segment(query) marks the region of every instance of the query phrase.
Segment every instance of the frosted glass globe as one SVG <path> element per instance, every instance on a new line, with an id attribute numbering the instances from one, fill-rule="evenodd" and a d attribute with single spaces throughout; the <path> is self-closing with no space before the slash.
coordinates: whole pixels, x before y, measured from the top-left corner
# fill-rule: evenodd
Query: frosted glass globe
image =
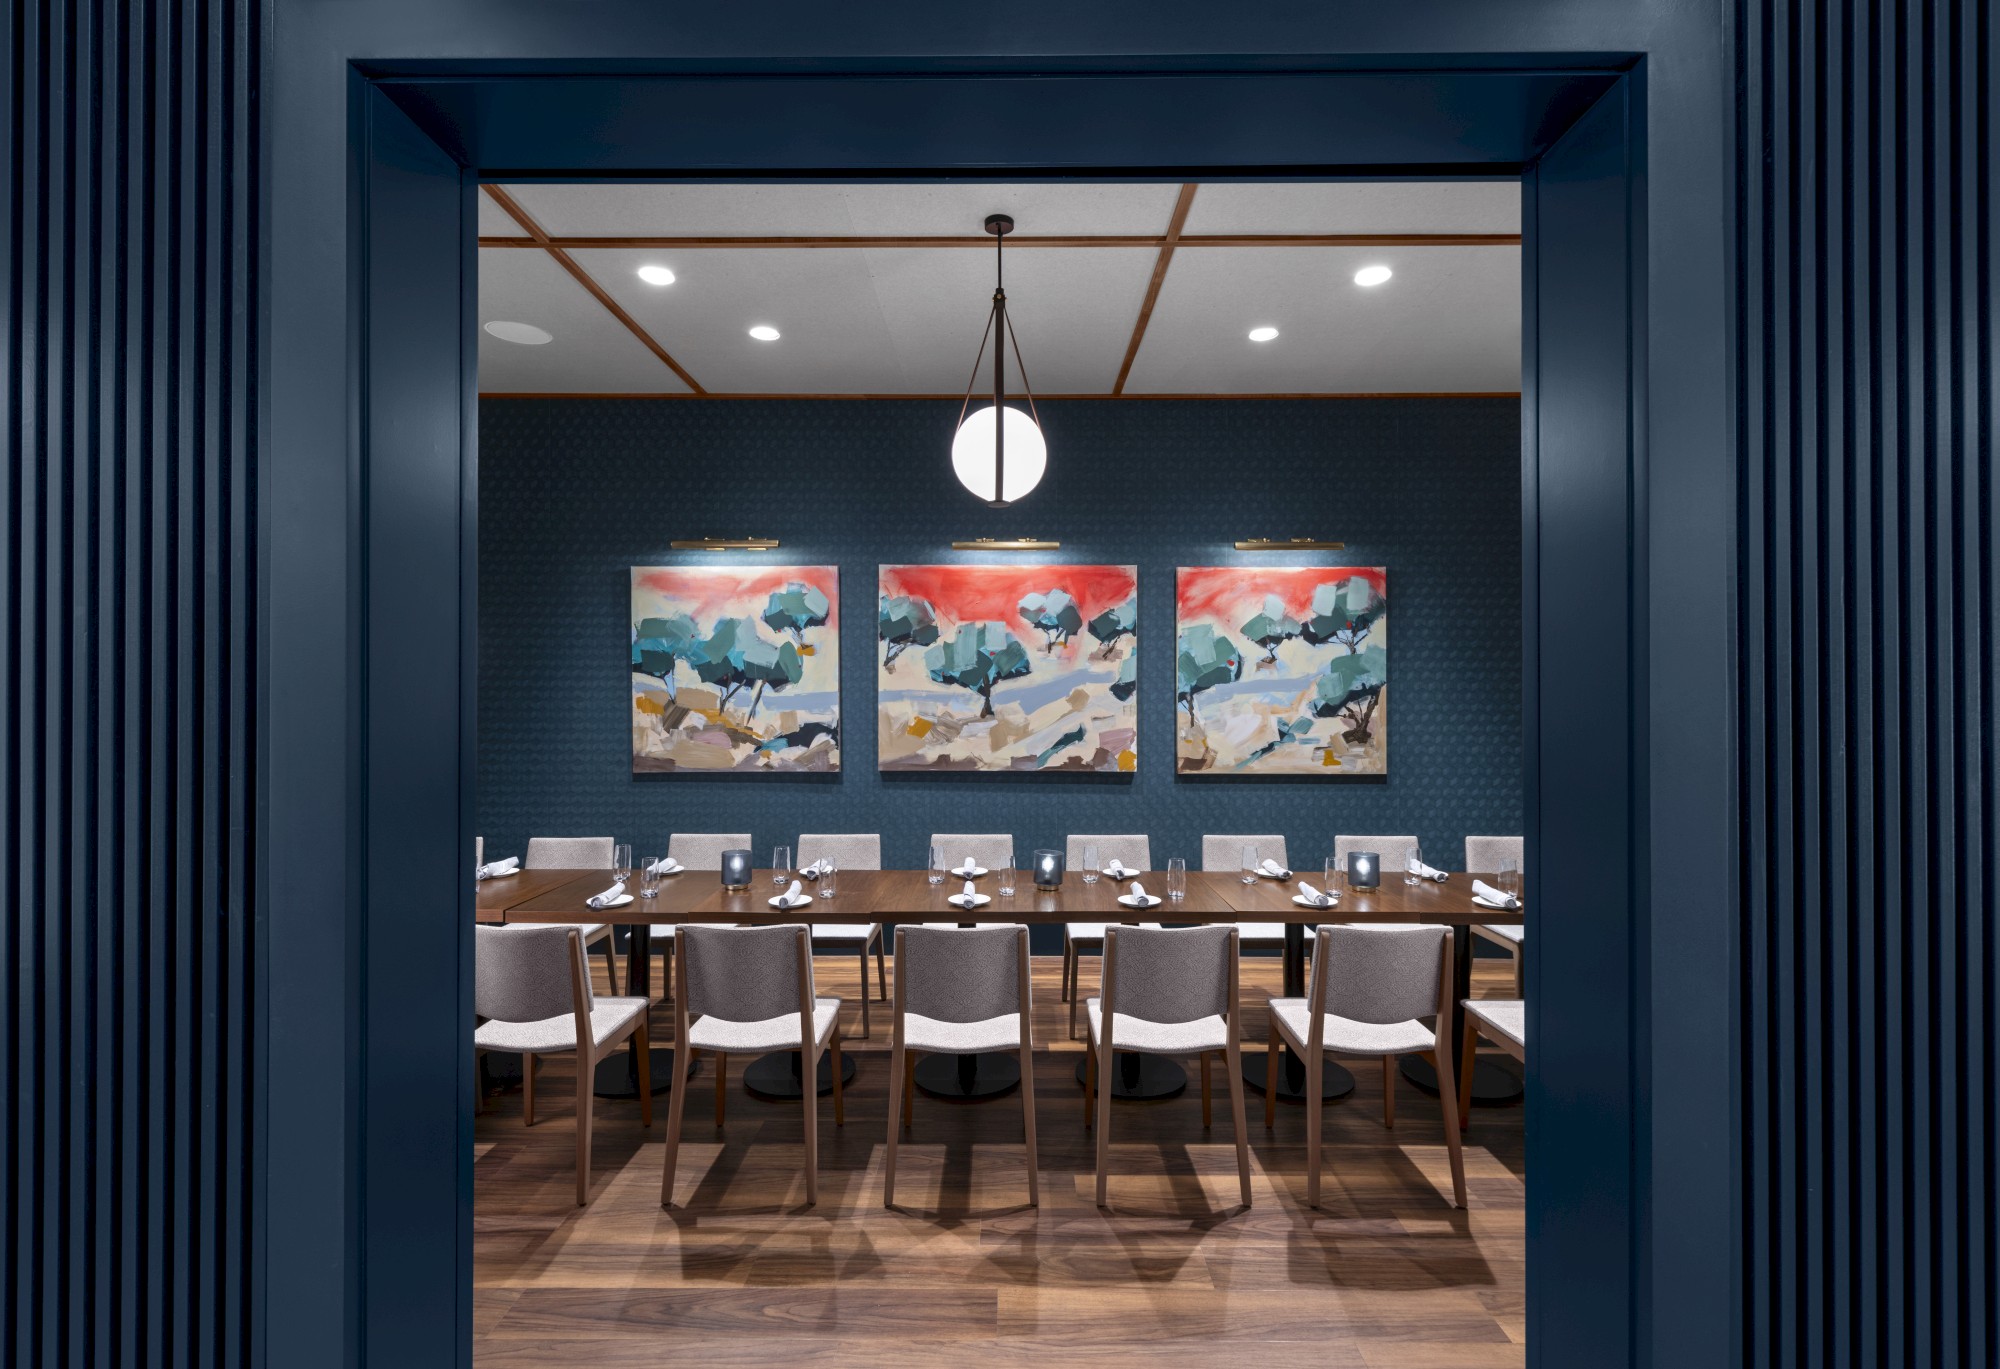
<path id="1" fill-rule="evenodd" d="M 989 405 L 970 414 L 957 431 L 952 448 L 952 463 L 957 478 L 972 493 L 991 504 L 995 499 L 994 408 Z M 1033 490 L 1046 470 L 1047 446 L 1037 424 L 1023 411 L 1010 405 L 1005 407 L 1005 488 L 1000 497 L 1007 502 L 1018 500 Z"/>

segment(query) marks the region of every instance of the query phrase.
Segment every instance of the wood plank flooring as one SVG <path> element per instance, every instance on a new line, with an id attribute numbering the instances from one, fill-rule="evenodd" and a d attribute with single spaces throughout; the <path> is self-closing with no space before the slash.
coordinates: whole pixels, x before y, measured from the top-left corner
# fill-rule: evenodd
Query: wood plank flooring
<path id="1" fill-rule="evenodd" d="M 710 1063 L 692 1080 L 675 1211 L 659 1208 L 666 1098 L 645 1130 L 634 1102 L 597 1102 L 591 1205 L 574 1205 L 573 1073 L 567 1060 L 548 1060 L 537 1075 L 537 1125 L 523 1129 L 519 1089 L 491 1098 L 476 1130 L 475 1361 L 490 1366 L 1088 1364 L 1212 1367 L 1232 1353 L 1254 1353 L 1258 1369 L 1305 1365 L 1367 1369 L 1482 1369 L 1523 1364 L 1523 1122 L 1520 1108 L 1475 1109 L 1465 1151 L 1471 1211 L 1453 1210 L 1437 1103 L 1399 1079 L 1394 1130 L 1383 1129 L 1380 1068 L 1355 1061 L 1356 1093 L 1327 1108 L 1323 1211 L 1304 1208 L 1304 1124 L 1301 1109 L 1280 1103 L 1275 1131 L 1264 1131 L 1260 1096 L 1249 1095 L 1254 1207 L 1239 1213 L 1227 1098 L 1218 1068 L 1213 1129 L 1203 1132 L 1197 1087 L 1173 1101 L 1113 1104 L 1111 1211 L 1094 1207 L 1092 1157 L 1054 958 L 1036 961 L 1036 1075 L 1043 1206 L 1026 1208 L 1019 1097 L 956 1106 L 917 1096 L 914 1131 L 899 1148 L 897 1212 L 881 1207 L 889 1008 L 874 1004 L 874 1040 L 860 1041 L 855 960 L 821 958 L 819 987 L 849 1001 L 843 1031 L 860 1060 L 841 1129 L 822 1099 L 820 1203 L 804 1208 L 801 1105 L 754 1100 L 732 1076 L 725 1127 L 715 1131 Z M 1244 961 L 1245 1043 L 1264 1040 L 1263 1000 L 1279 985 L 1276 960 Z M 1475 993 L 1510 995 L 1506 962 L 1478 962 Z M 654 1010 L 655 1041 L 671 1038 L 672 1011 Z M 1085 993 L 1095 984 L 1095 958 L 1084 961 Z"/>

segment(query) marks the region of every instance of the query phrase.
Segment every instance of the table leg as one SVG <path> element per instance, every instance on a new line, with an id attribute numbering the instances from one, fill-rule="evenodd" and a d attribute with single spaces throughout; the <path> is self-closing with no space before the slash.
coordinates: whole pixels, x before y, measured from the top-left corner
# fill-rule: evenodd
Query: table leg
<path id="1" fill-rule="evenodd" d="M 797 1100 L 803 1097 L 803 1057 L 801 1051 L 777 1051 L 758 1057 L 744 1070 L 744 1086 L 752 1095 L 766 1100 L 783 1101 Z M 832 1092 L 833 1086 L 831 1051 L 821 1054 L 817 1074 L 817 1094 L 824 1096 Z M 854 1078 L 856 1071 L 855 1052 L 843 1050 L 841 1060 L 843 1087 Z"/>
<path id="2" fill-rule="evenodd" d="M 929 1096 L 948 1101 L 969 1101 L 1000 1096 L 1019 1087 L 1021 1067 L 1018 1052 L 994 1052 L 971 1054 L 930 1054 L 918 1061 L 913 1072 L 914 1084 Z"/>
<path id="3" fill-rule="evenodd" d="M 1286 923 L 1282 959 L 1282 994 L 1286 997 L 1303 997 L 1307 989 L 1305 961 L 1305 927 L 1298 923 Z M 1303 1103 L 1305 1099 L 1305 1062 L 1292 1051 L 1281 1046 L 1282 1072 L 1277 1091 L 1278 1098 L 1286 1102 Z M 1322 1103 L 1350 1095 L 1356 1085 L 1352 1073 L 1331 1060 L 1322 1063 Z M 1244 1051 L 1240 1053 L 1240 1072 L 1247 1085 L 1259 1094 L 1264 1090 L 1269 1063 L 1264 1052 Z"/>
<path id="4" fill-rule="evenodd" d="M 1488 1106 L 1510 1103 L 1520 1098 L 1523 1092 L 1522 1080 L 1496 1064 L 1461 1055 L 1464 1029 L 1464 1000 L 1471 996 L 1472 938 L 1469 926 L 1453 927 L 1454 977 L 1450 1030 L 1447 1048 L 1454 1051 L 1454 1063 L 1461 1079 L 1468 1068 L 1472 1070 L 1472 1103 Z M 1439 1091 L 1435 1066 L 1420 1053 L 1402 1057 L 1401 1070 L 1404 1077 L 1424 1091 L 1435 1096 Z"/>
<path id="5" fill-rule="evenodd" d="M 627 1051 L 618 1053 L 598 1063 L 592 1089 L 597 1097 L 611 1099 L 633 1099 L 639 1095 L 636 1039 Z M 650 926 L 642 923 L 633 925 L 628 932 L 627 987 L 629 996 L 650 998 Z M 649 1070 L 652 1094 L 657 1095 L 670 1091 L 677 1077 L 692 1076 L 698 1064 L 691 1053 L 680 1074 L 675 1073 L 676 1053 L 671 1047 L 651 1047 Z"/>

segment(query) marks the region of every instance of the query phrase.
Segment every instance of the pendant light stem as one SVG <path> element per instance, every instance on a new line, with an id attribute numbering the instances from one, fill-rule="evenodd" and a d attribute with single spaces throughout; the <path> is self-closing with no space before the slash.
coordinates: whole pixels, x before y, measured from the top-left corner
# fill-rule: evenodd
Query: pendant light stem
<path id="1" fill-rule="evenodd" d="M 994 297 L 994 446 L 995 462 L 993 507 L 1004 507 L 1007 503 L 1005 492 L 1005 435 L 1004 412 L 1005 377 L 1004 369 L 1005 337 L 1009 330 L 1006 315 L 1006 300 L 1004 292 L 1004 246 L 1005 226 L 996 228 L 996 287 Z"/>

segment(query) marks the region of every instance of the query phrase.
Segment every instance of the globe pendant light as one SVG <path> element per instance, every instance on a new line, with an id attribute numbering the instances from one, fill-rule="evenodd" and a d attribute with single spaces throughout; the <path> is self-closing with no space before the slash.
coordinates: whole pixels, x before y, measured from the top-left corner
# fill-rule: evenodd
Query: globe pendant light
<path id="1" fill-rule="evenodd" d="M 1001 268 L 1005 234 L 1015 227 L 1011 216 L 997 214 L 986 217 L 985 230 L 996 237 L 996 286 L 987 325 L 968 386 L 951 452 L 954 474 L 967 489 L 992 507 L 1004 507 L 1028 494 L 1038 484 L 1046 468 L 1047 448 L 1008 313 Z M 992 405 L 967 413 L 988 337 L 994 344 Z M 1028 405 L 1027 411 L 1007 405 L 1004 355 L 1011 343 Z"/>

